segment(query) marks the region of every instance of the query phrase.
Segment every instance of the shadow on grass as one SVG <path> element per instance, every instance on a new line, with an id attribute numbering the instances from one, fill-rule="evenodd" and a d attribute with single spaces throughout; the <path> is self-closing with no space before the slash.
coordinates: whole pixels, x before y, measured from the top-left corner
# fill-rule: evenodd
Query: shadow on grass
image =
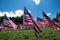
<path id="1" fill-rule="evenodd" d="M 39 36 L 42 37 L 42 35 Z"/>
<path id="2" fill-rule="evenodd" d="M 54 38 L 53 40 L 58 40 Z"/>

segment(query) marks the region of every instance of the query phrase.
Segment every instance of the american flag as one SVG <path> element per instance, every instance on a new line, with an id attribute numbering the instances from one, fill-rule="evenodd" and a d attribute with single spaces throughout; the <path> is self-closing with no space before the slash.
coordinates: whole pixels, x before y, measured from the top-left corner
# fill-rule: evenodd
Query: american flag
<path id="1" fill-rule="evenodd" d="M 42 21 L 43 19 L 38 17 L 37 16 L 37 21 L 43 22 Z"/>
<path id="2" fill-rule="evenodd" d="M 48 24 L 43 21 L 44 20 L 38 17 L 37 18 L 37 22 L 41 29 L 41 27 L 47 27 Z"/>
<path id="3" fill-rule="evenodd" d="M 13 30 L 17 30 L 17 25 L 11 20 L 8 21 L 11 23 L 12 27 Z"/>
<path id="4" fill-rule="evenodd" d="M 11 22 L 10 24 L 9 19 L 6 15 L 5 13 L 4 18 L 4 20 L 2 25 L 8 27 L 12 27 Z"/>
<path id="5" fill-rule="evenodd" d="M 36 37 L 39 38 L 39 34 L 41 31 L 39 27 L 35 21 L 33 19 L 31 15 L 25 7 L 24 10 L 24 21 L 29 24 L 33 24 L 33 26 L 35 34 Z"/>
<path id="6" fill-rule="evenodd" d="M 49 27 L 54 29 L 55 30 L 60 30 L 60 26 L 59 26 L 52 21 L 43 11 L 44 21 L 49 24 Z"/>
<path id="7" fill-rule="evenodd" d="M 9 31 L 9 29 L 16 30 L 17 29 L 17 25 L 11 20 L 6 16 L 6 13 L 4 16 L 4 20 L 2 25 L 7 28 L 8 28 Z"/>

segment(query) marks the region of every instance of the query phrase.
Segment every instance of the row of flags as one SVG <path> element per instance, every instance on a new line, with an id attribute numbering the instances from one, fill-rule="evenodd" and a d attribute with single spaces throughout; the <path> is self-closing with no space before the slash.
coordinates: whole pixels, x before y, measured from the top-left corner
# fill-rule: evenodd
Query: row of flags
<path id="1" fill-rule="evenodd" d="M 20 23 L 20 25 L 16 25 L 12 20 L 10 20 L 6 15 L 5 13 L 3 23 L 0 24 L 0 29 L 3 30 L 14 30 L 21 29 L 18 27 L 21 27 L 22 28 Z"/>
<path id="2" fill-rule="evenodd" d="M 36 38 L 39 38 L 40 35 L 39 35 L 43 31 L 40 29 L 43 25 L 45 28 L 47 26 L 50 28 L 54 29 L 54 30 L 60 30 L 60 26 L 56 24 L 46 15 L 45 12 L 43 12 L 43 19 L 39 19 L 39 17 L 37 18 L 38 22 L 36 22 L 31 14 L 29 12 L 26 8 L 24 8 L 24 14 L 23 14 L 23 25 L 20 24 L 19 26 L 15 24 L 15 23 L 6 16 L 6 14 L 4 15 L 4 20 L 3 23 L 0 25 L 1 26 L 0 29 L 3 28 L 3 30 L 6 29 L 8 30 L 10 29 L 11 30 L 23 29 L 24 27 L 32 27 L 34 31 L 34 34 L 35 34 Z M 42 21 L 43 20 L 43 21 Z M 40 22 L 39 21 L 40 21 Z M 20 26 L 20 27 L 19 27 Z"/>
<path id="3" fill-rule="evenodd" d="M 36 37 L 39 38 L 40 31 L 41 33 L 42 31 L 40 28 L 40 27 L 45 26 L 45 27 L 48 26 L 48 27 L 53 29 L 56 30 L 60 30 L 60 26 L 58 25 L 49 18 L 45 13 L 44 11 L 43 14 L 43 22 L 42 19 L 38 19 L 40 18 L 37 19 L 38 21 L 38 22 L 34 21 L 33 17 L 32 16 L 25 7 L 24 10 L 24 22 L 26 22 L 28 27 L 28 25 L 31 26 L 28 24 L 33 24 L 33 26 L 34 32 Z M 41 21 L 39 23 L 39 20 Z"/>

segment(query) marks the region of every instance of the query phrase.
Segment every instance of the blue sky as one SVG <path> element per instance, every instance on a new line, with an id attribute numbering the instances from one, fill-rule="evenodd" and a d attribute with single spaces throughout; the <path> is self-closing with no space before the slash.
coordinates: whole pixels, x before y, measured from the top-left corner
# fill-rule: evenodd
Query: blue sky
<path id="1" fill-rule="evenodd" d="M 56 16 L 56 12 L 59 12 L 60 11 L 60 7 L 59 3 L 60 5 L 60 0 L 0 0 L 0 14 L 5 12 L 6 14 L 6 12 L 16 14 L 14 13 L 18 14 L 16 13 L 22 13 L 18 11 L 18 12 L 15 11 L 20 10 L 21 11 L 22 9 L 22 12 L 25 6 L 28 10 L 30 10 L 32 15 L 34 18 L 35 20 L 37 17 L 37 16 L 41 18 L 44 17 L 42 15 L 42 11 L 46 12 L 46 15 L 47 13 L 50 18 L 54 18 Z"/>

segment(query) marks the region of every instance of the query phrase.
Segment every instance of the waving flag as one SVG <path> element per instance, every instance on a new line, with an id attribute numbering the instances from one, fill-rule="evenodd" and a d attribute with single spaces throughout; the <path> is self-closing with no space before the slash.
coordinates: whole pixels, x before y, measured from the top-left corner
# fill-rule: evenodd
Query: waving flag
<path id="1" fill-rule="evenodd" d="M 11 22 L 10 24 L 9 19 L 6 15 L 5 13 L 4 17 L 3 26 L 10 27 L 12 27 Z"/>
<path id="2" fill-rule="evenodd" d="M 56 30 L 60 30 L 60 27 L 51 20 L 43 11 L 44 21 L 48 23 L 50 28 L 52 28 Z"/>
<path id="3" fill-rule="evenodd" d="M 11 20 L 6 16 L 6 13 L 4 16 L 4 20 L 2 25 L 8 29 L 8 30 L 11 29 L 16 30 L 17 29 L 17 25 Z"/>
<path id="4" fill-rule="evenodd" d="M 41 29 L 41 27 L 46 27 L 44 25 L 45 23 L 41 21 L 44 19 L 42 19 L 38 17 L 37 16 L 37 21 L 36 21 Z"/>
<path id="5" fill-rule="evenodd" d="M 42 19 L 38 17 L 37 16 L 37 21 L 43 22 L 41 21 L 44 19 Z"/>
<path id="6" fill-rule="evenodd" d="M 24 21 L 29 24 L 33 24 L 35 26 L 33 26 L 36 38 L 37 37 L 38 39 L 39 35 L 39 34 L 41 31 L 39 27 L 35 21 L 33 19 L 31 15 L 25 7 L 24 10 Z"/>
<path id="7" fill-rule="evenodd" d="M 57 18 L 54 18 L 53 20 L 55 24 L 57 24 L 59 27 L 59 22 Z"/>

